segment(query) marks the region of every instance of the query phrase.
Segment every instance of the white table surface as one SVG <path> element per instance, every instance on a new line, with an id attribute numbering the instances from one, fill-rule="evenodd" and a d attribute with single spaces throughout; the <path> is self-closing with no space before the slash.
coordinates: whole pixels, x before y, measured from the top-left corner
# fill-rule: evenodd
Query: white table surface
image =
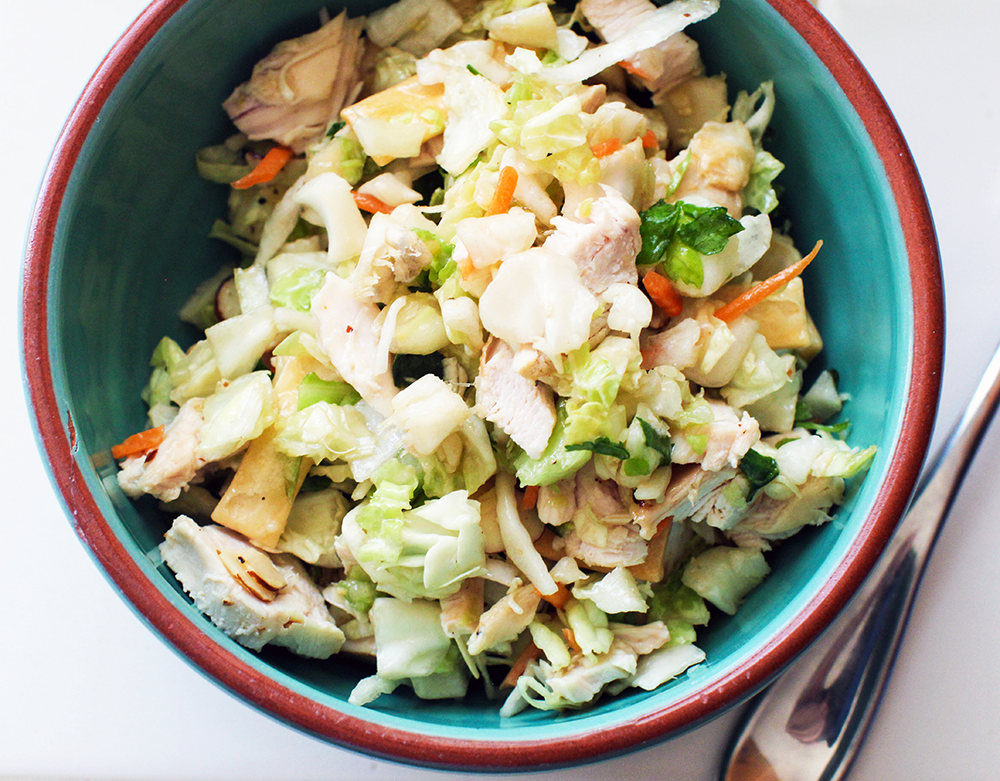
<path id="1" fill-rule="evenodd" d="M 17 316 L 19 260 L 37 186 L 60 127 L 86 81 L 121 32 L 142 9 L 145 0 L 0 0 L 4 74 L 0 82 L 0 186 L 4 332 L 0 345 L 8 379 L 2 390 L 6 442 L 0 474 L 7 503 L 0 526 L 4 549 L 0 577 L 0 778 L 284 780 L 307 779 L 436 779 L 456 775 L 398 766 L 348 752 L 301 734 L 249 708 L 202 676 L 160 642 L 118 597 L 77 540 L 52 491 L 35 446 L 18 378 Z M 996 239 L 1000 201 L 1000 98 L 995 75 L 1000 71 L 1000 5 L 993 0 L 820 0 L 820 6 L 868 67 L 889 102 L 911 146 L 928 191 L 941 242 L 948 302 L 946 371 L 935 443 L 957 418 L 1000 336 L 1000 255 Z M 998 573 L 1000 486 L 1000 432 L 989 434 L 932 560 L 891 685 L 851 781 L 992 781 L 1000 776 L 1000 579 Z M 520 776 L 524 778 L 704 781 L 715 778 L 720 752 L 738 713 L 729 713 L 686 735 L 626 757 L 571 770 Z"/>

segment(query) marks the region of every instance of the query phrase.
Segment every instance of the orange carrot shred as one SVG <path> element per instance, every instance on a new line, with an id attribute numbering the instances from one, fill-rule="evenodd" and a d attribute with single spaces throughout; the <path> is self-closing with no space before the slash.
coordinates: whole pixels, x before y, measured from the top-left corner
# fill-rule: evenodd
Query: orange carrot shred
<path id="1" fill-rule="evenodd" d="M 501 688 L 513 688 L 516 684 L 518 678 L 522 675 L 529 664 L 541 656 L 541 651 L 532 641 L 523 650 L 519 655 L 500 685 Z"/>
<path id="2" fill-rule="evenodd" d="M 522 510 L 532 510 L 536 505 L 540 488 L 536 485 L 529 485 L 524 488 L 522 500 Z"/>
<path id="3" fill-rule="evenodd" d="M 683 310 L 683 301 L 680 295 L 666 277 L 654 271 L 650 271 L 643 276 L 643 285 L 651 301 L 655 304 L 667 315 L 671 317 L 679 316 Z"/>
<path id="4" fill-rule="evenodd" d="M 492 216 L 505 213 L 510 209 L 518 180 L 518 172 L 513 166 L 504 166 L 500 171 L 498 183 L 489 207 L 486 212 L 486 216 Z"/>
<path id="5" fill-rule="evenodd" d="M 393 211 L 392 207 L 376 197 L 368 194 L 357 192 L 352 193 L 355 203 L 359 209 L 371 213 L 378 213 L 389 214 Z"/>
<path id="6" fill-rule="evenodd" d="M 622 148 L 622 144 L 620 139 L 615 136 L 604 141 L 599 142 L 592 147 L 592 151 L 595 157 L 602 158 L 610 155 Z"/>
<path id="7" fill-rule="evenodd" d="M 642 147 L 648 149 L 656 148 L 660 145 L 654 130 L 647 130 L 647 131 L 642 140 Z"/>
<path id="8" fill-rule="evenodd" d="M 801 274 L 818 253 L 823 244 L 820 239 L 809 254 L 796 263 L 782 270 L 754 286 L 739 296 L 715 311 L 714 316 L 728 324 L 780 289 L 797 276 Z"/>
<path id="9" fill-rule="evenodd" d="M 582 649 L 575 637 L 573 630 L 569 628 L 563 628 L 563 634 L 569 646 L 577 653 L 582 653 Z"/>
<path id="10" fill-rule="evenodd" d="M 565 585 L 557 583 L 557 591 L 549 595 L 542 594 L 537 588 L 535 589 L 541 598 L 558 609 L 563 609 L 568 601 L 571 595 Z"/>
<path id="11" fill-rule="evenodd" d="M 243 190 L 255 185 L 270 182 L 294 156 L 293 150 L 283 146 L 276 146 L 267 152 L 250 173 L 231 183 L 232 188 Z"/>
<path id="12" fill-rule="evenodd" d="M 121 459 L 151 451 L 159 447 L 164 439 L 164 425 L 133 434 L 122 442 L 111 449 L 113 458 Z"/>
<path id="13" fill-rule="evenodd" d="M 616 63 L 627 72 L 636 77 L 642 79 L 651 79 L 652 76 L 633 63 L 627 60 L 623 60 Z"/>

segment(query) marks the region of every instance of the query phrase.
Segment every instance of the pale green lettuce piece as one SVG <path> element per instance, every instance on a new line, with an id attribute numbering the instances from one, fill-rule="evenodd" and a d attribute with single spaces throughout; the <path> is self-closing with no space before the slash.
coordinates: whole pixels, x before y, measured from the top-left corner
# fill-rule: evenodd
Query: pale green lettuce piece
<path id="1" fill-rule="evenodd" d="M 647 608 L 646 598 L 652 593 L 647 586 L 640 588 L 631 572 L 623 567 L 616 567 L 611 572 L 601 576 L 592 576 L 584 581 L 577 582 L 572 588 L 572 594 L 579 600 L 588 599 L 606 614 L 614 614 L 634 612 L 645 612 Z"/>
<path id="2" fill-rule="evenodd" d="M 515 445 L 512 461 L 520 485 L 550 485 L 574 474 L 590 460 L 593 454 L 586 450 L 567 451 L 566 446 L 575 442 L 567 436 L 566 423 L 567 414 L 565 402 L 560 401 L 556 408 L 557 416 L 553 432 L 545 449 L 536 460 Z"/>
<path id="3" fill-rule="evenodd" d="M 637 345 L 631 339 L 611 336 L 605 338 L 597 348 L 588 352 L 585 348 L 572 354 L 567 362 L 567 373 L 571 381 L 569 397 L 566 402 L 566 437 L 571 444 L 593 440 L 602 435 L 608 435 L 607 426 L 611 408 L 614 403 L 627 372 L 637 370 L 642 361 Z"/>
<path id="4" fill-rule="evenodd" d="M 350 509 L 350 504 L 344 494 L 334 488 L 304 493 L 299 493 L 294 502 L 284 530 L 277 544 L 278 550 L 293 554 L 305 562 L 324 567 L 337 568 L 341 566 L 341 561 L 335 550 L 335 542 L 343 518 Z"/>
<path id="5" fill-rule="evenodd" d="M 195 343 L 180 360 L 176 361 L 168 370 L 172 387 L 169 399 L 180 406 L 190 398 L 206 397 L 214 392 L 221 377 L 215 354 L 209 342 L 205 339 Z"/>
<path id="6" fill-rule="evenodd" d="M 456 592 L 464 579 L 485 574 L 485 550 L 478 501 L 470 500 L 466 491 L 456 491 L 410 510 L 397 509 L 400 504 L 408 504 L 410 500 L 406 493 L 412 483 L 403 486 L 403 493 L 394 505 L 380 497 L 390 483 L 384 479 L 378 486 L 374 500 L 351 510 L 344 519 L 341 539 L 381 591 L 405 600 L 424 598 L 439 599 Z"/>
<path id="7" fill-rule="evenodd" d="M 207 462 L 220 460 L 236 452 L 251 440 L 256 438 L 277 418 L 277 401 L 269 373 L 265 371 L 258 371 L 238 378 L 206 399 L 203 410 L 204 423 L 200 431 L 199 442 L 195 452 Z"/>
<path id="8" fill-rule="evenodd" d="M 366 424 L 364 416 L 353 406 L 339 405 L 320 401 L 294 413 L 282 421 L 281 428 L 274 445 L 282 452 L 293 457 L 307 456 L 315 462 L 343 460 L 348 462 L 367 457 L 375 452 L 376 440 Z"/>
<path id="9" fill-rule="evenodd" d="M 716 546 L 692 558 L 686 565 L 682 575 L 683 584 L 727 614 L 734 615 L 743 600 L 769 573 L 770 569 L 760 550 L 723 546 Z"/>
<path id="10" fill-rule="evenodd" d="M 207 329 L 206 338 L 212 349 L 221 375 L 225 379 L 233 379 L 253 370 L 266 350 L 271 347 L 278 333 L 271 307 L 265 306 L 227 319 Z"/>

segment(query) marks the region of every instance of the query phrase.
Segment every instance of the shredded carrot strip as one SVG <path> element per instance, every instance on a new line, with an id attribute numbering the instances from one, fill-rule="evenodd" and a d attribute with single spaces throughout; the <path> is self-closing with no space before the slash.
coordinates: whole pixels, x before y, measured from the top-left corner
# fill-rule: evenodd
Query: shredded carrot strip
<path id="1" fill-rule="evenodd" d="M 549 595 L 542 594 L 536 587 L 536 591 L 540 597 L 558 609 L 563 609 L 568 601 L 571 595 L 565 585 L 557 582 L 557 591 Z"/>
<path id="2" fill-rule="evenodd" d="M 617 64 L 629 73 L 641 79 L 650 79 L 651 75 L 632 63 L 626 60 L 621 60 Z"/>
<path id="3" fill-rule="evenodd" d="M 569 628 L 563 628 L 563 634 L 567 642 L 572 649 L 578 653 L 582 653 L 582 649 L 576 640 L 574 632 Z"/>
<path id="4" fill-rule="evenodd" d="M 683 301 L 680 295 L 666 277 L 654 271 L 650 271 L 643 276 L 643 285 L 651 301 L 655 304 L 667 315 L 671 317 L 679 316 L 683 310 Z"/>
<path id="5" fill-rule="evenodd" d="M 659 146 L 659 142 L 654 131 L 650 129 L 647 131 L 642 140 L 642 146 L 647 149 L 656 148 Z"/>
<path id="6" fill-rule="evenodd" d="M 485 216 L 491 216 L 506 213 L 510 208 L 518 180 L 518 172 L 513 166 L 506 166 L 501 169 L 496 189 L 489 207 Z"/>
<path id="7" fill-rule="evenodd" d="M 294 154 L 291 149 L 283 146 L 275 146 L 262 158 L 251 172 L 232 183 L 231 186 L 236 189 L 247 189 L 255 185 L 271 181 L 292 158 Z"/>
<path id="8" fill-rule="evenodd" d="M 121 459 L 140 454 L 156 449 L 164 440 L 164 425 L 133 434 L 121 443 L 111 448 L 113 458 Z"/>
<path id="9" fill-rule="evenodd" d="M 824 243 L 819 239 L 811 252 L 799 261 L 752 287 L 747 291 L 715 311 L 715 317 L 727 323 L 731 322 L 771 295 L 779 290 L 803 271 L 816 256 Z"/>
<path id="10" fill-rule="evenodd" d="M 520 654 L 501 683 L 501 688 L 513 688 L 516 684 L 518 678 L 522 675 L 529 664 L 541 656 L 541 650 L 531 641 Z"/>
<path id="11" fill-rule="evenodd" d="M 381 200 L 371 195 L 354 191 L 352 194 L 355 202 L 359 209 L 372 213 L 379 213 L 388 214 L 392 212 L 393 208 Z"/>
<path id="12" fill-rule="evenodd" d="M 595 157 L 602 158 L 610 155 L 622 148 L 621 139 L 614 137 L 603 141 L 599 142 L 592 147 L 592 151 Z"/>
<path id="13" fill-rule="evenodd" d="M 524 488 L 522 500 L 522 510 L 532 510 L 536 505 L 540 488 L 536 485 L 529 485 Z"/>

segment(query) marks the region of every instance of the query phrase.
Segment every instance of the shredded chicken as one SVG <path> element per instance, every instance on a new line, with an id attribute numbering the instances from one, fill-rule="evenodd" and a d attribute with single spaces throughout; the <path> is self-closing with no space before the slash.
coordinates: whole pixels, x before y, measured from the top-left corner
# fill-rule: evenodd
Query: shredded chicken
<path id="1" fill-rule="evenodd" d="M 641 80 L 648 89 L 654 93 L 668 91 L 691 77 L 701 75 L 704 71 L 696 42 L 683 33 L 677 33 L 659 45 L 643 51 L 622 62 L 623 67 Z M 649 0 L 581 0 L 580 7 L 584 14 L 605 41 L 614 41 L 623 36 L 656 10 L 656 6 Z"/>
<path id="2" fill-rule="evenodd" d="M 177 416 L 165 428 L 164 439 L 151 459 L 146 453 L 130 457 L 123 462 L 117 477 L 120 486 L 126 495 L 135 498 L 147 492 L 164 502 L 176 500 L 207 462 L 197 454 L 203 420 L 202 413 L 205 399 L 197 398 L 186 401 Z"/>
<path id="3" fill-rule="evenodd" d="M 360 36 L 365 19 L 348 19 L 345 11 L 334 19 L 315 32 L 278 44 L 268 56 L 255 65 L 250 80 L 238 86 L 223 105 L 235 125 L 252 140 L 270 139 L 300 152 L 324 136 L 331 122 L 336 120 L 342 107 L 353 102 L 362 86 L 360 63 L 365 50 Z"/>
<path id="4" fill-rule="evenodd" d="M 516 586 L 485 612 L 480 617 L 477 627 L 468 642 L 468 650 L 471 655 L 475 656 L 501 644 L 514 640 L 533 620 L 541 598 L 540 594 L 532 584 Z"/>
<path id="5" fill-rule="evenodd" d="M 770 550 L 771 542 L 789 537 L 807 525 L 820 525 L 830 520 L 829 511 L 833 505 L 843 500 L 844 482 L 842 478 L 810 476 L 803 484 L 797 487 L 797 493 L 787 499 L 776 499 L 762 492 L 758 494 L 759 500 L 754 502 L 752 508 L 729 533 L 730 538 L 742 547 L 759 547 L 763 550 Z"/>
<path id="6" fill-rule="evenodd" d="M 597 477 L 593 464 L 589 463 L 576 473 L 575 510 L 573 517 L 573 528 L 564 538 L 566 554 L 589 566 L 607 568 L 635 566 L 645 560 L 649 543 L 643 538 L 639 528 L 632 520 L 632 513 L 623 500 L 616 484 Z"/>
<path id="7" fill-rule="evenodd" d="M 379 359 L 378 336 L 374 323 L 380 311 L 374 303 L 363 303 L 356 299 L 350 282 L 330 272 L 324 285 L 314 297 L 312 309 L 317 325 L 317 335 L 323 348 L 340 375 L 355 388 L 365 401 L 386 417 L 393 413 L 392 399 L 397 393 L 388 365 Z"/>
<path id="8" fill-rule="evenodd" d="M 745 411 L 739 417 L 736 411 L 723 402 L 708 400 L 714 418 L 712 422 L 701 426 L 693 426 L 683 430 L 683 435 L 673 438 L 674 444 L 672 455 L 673 462 L 679 464 L 699 463 L 706 471 L 718 471 L 727 465 L 735 468 L 746 453 L 760 438 L 760 424 Z M 707 436 L 703 447 L 696 451 L 691 443 L 691 436 Z"/>
<path id="9" fill-rule="evenodd" d="M 685 172 L 670 201 L 681 200 L 693 195 L 701 196 L 716 204 L 726 207 L 731 216 L 738 219 L 742 213 L 741 192 L 747 185 L 755 156 L 753 141 L 746 127 L 740 122 L 706 122 L 699 131 L 695 133 L 687 149 L 680 153 L 678 160 L 689 158 Z"/>

